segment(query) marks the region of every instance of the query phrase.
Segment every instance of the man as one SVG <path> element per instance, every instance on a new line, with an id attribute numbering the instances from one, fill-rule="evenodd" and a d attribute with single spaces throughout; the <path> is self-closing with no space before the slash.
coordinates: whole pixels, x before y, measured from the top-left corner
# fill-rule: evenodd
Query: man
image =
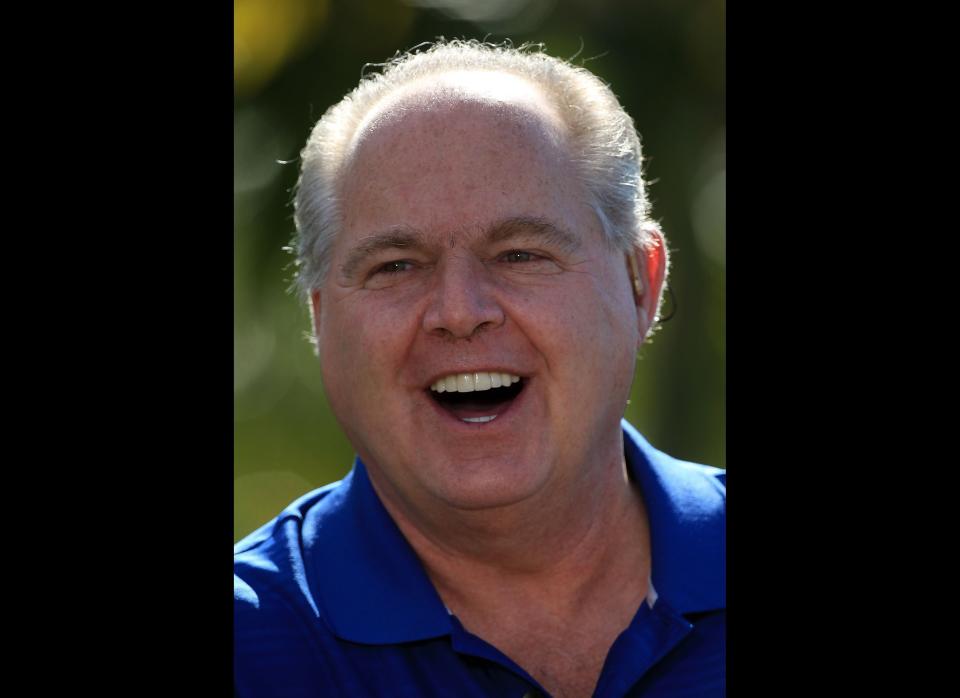
<path id="1" fill-rule="evenodd" d="M 333 410 L 359 457 L 346 479 L 306 495 L 236 546 L 236 686 L 239 696 L 721 696 L 724 658 L 724 480 L 720 470 L 674 460 L 652 448 L 623 418 L 638 351 L 656 319 L 667 268 L 666 242 L 650 215 L 641 174 L 640 143 L 632 122 L 609 89 L 590 73 L 538 52 L 452 41 L 395 60 L 322 116 L 306 144 L 296 202 L 300 283 L 310 306 L 323 381 Z"/>

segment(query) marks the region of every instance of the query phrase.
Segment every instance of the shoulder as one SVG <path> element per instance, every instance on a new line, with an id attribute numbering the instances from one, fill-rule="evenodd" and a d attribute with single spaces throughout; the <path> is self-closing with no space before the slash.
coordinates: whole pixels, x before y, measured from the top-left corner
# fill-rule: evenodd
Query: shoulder
<path id="1" fill-rule="evenodd" d="M 331 641 L 324 615 L 314 593 L 316 575 L 322 574 L 323 566 L 311 557 L 305 529 L 318 518 L 322 519 L 328 509 L 336 504 L 336 494 L 342 483 L 338 482 L 308 493 L 291 504 L 274 519 L 236 543 L 234 550 L 234 642 L 237 694 L 298 696 L 305 686 L 317 686 L 322 679 L 324 657 L 328 654 L 322 648 Z M 320 672 L 318 676 L 305 677 L 304 672 Z"/>
<path id="2" fill-rule="evenodd" d="M 328 511 L 336 507 L 344 481 L 338 481 L 303 495 L 288 506 L 275 518 L 236 543 L 234 547 L 235 603 L 250 610 L 259 609 L 264 601 L 263 592 L 305 594 L 309 597 L 309 589 L 304 587 L 309 559 L 308 546 L 305 542 L 305 529 L 318 518 L 322 519 Z"/>
<path id="3" fill-rule="evenodd" d="M 710 509 L 721 513 L 725 506 L 726 484 L 726 471 L 720 468 L 677 458 L 655 448 L 634 427 L 624 420 L 622 424 L 624 432 L 625 450 L 632 472 L 650 488 L 668 496 L 674 507 L 680 510 L 687 508 L 695 510 Z"/>
<path id="4" fill-rule="evenodd" d="M 682 613 L 716 610 L 725 607 L 725 522 L 726 496 L 725 471 L 719 468 L 675 458 L 655 448 L 629 424 L 624 422 L 624 445 L 628 466 L 643 495 L 650 521 L 653 550 L 653 583 L 660 597 L 669 600 L 670 605 Z"/>
<path id="5" fill-rule="evenodd" d="M 661 467 L 673 474 L 673 479 L 678 484 L 677 491 L 683 493 L 702 502 L 709 502 L 715 505 L 725 504 L 726 488 L 726 471 L 718 467 L 677 459 L 661 453 Z"/>

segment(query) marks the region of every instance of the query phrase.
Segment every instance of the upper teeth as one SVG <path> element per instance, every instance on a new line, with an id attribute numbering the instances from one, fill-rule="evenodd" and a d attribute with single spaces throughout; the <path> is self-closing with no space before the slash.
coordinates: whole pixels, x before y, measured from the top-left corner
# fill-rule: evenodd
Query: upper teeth
<path id="1" fill-rule="evenodd" d="M 505 387 L 520 381 L 520 376 L 506 373 L 480 372 L 453 374 L 443 377 L 430 386 L 431 390 L 438 392 L 461 392 L 484 391 L 492 388 Z"/>

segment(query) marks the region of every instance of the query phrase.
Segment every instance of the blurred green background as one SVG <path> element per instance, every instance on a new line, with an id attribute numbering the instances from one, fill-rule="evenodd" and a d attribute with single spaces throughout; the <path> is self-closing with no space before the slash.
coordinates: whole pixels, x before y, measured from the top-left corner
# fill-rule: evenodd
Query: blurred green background
<path id="1" fill-rule="evenodd" d="M 641 354 L 627 417 L 655 446 L 678 457 L 725 467 L 724 294 L 725 224 L 724 1 L 718 0 L 234 0 L 234 190 L 235 540 L 266 522 L 297 496 L 343 476 L 352 464 L 353 451 L 333 419 L 323 393 L 317 361 L 307 340 L 309 313 L 289 290 L 293 274 L 292 258 L 282 250 L 294 232 L 290 201 L 297 176 L 298 154 L 316 120 L 358 82 L 363 64 L 382 62 L 399 51 L 439 37 L 543 42 L 550 54 L 579 61 L 610 84 L 636 122 L 643 139 L 655 216 L 662 223 L 673 256 L 672 284 L 678 310 Z"/>

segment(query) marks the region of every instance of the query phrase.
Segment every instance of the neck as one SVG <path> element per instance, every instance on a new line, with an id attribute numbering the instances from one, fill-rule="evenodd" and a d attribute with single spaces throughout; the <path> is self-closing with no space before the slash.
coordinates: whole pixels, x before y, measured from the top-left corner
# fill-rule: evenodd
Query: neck
<path id="1" fill-rule="evenodd" d="M 601 467 L 588 471 L 589 483 L 574 483 L 523 502 L 484 510 L 411 511 L 389 495 L 372 472 L 371 481 L 388 511 L 421 560 L 444 601 L 451 608 L 487 608 L 498 605 L 497 599 L 509 598 L 518 603 L 552 604 L 558 613 L 575 613 L 586 597 L 625 579 L 646 579 L 649 574 L 650 555 L 646 511 L 640 494 L 630 483 L 621 448 Z"/>

